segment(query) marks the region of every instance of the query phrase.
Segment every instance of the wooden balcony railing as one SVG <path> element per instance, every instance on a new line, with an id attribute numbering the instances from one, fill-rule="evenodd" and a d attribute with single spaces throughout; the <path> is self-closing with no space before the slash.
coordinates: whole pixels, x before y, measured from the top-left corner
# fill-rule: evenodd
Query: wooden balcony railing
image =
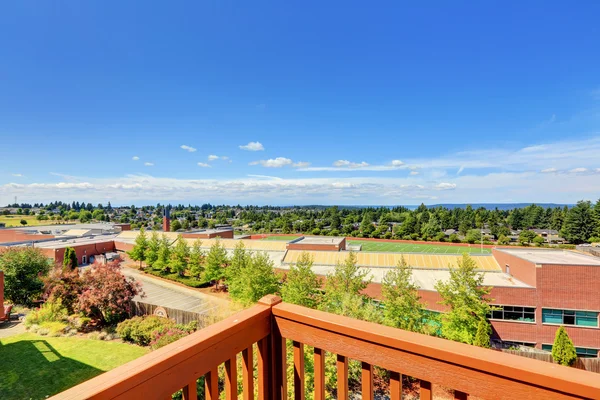
<path id="1" fill-rule="evenodd" d="M 597 374 L 400 330 L 330 314 L 285 303 L 275 296 L 266 296 L 257 305 L 131 362 L 56 395 L 51 399 L 170 399 L 172 394 L 183 388 L 183 399 L 197 399 L 196 379 L 205 376 L 205 399 L 213 400 L 219 399 L 217 367 L 225 363 L 225 399 L 236 400 L 238 395 L 237 356 L 241 352 L 242 392 L 243 400 L 251 400 L 255 397 L 253 347 L 257 345 L 257 391 L 259 400 L 280 400 L 287 397 L 286 361 L 286 339 L 293 341 L 294 399 L 305 399 L 304 345 L 314 346 L 314 399 L 325 399 L 325 352 L 337 354 L 337 399 L 348 399 L 348 359 L 362 361 L 361 390 L 363 399 L 373 399 L 373 365 L 390 370 L 390 397 L 394 400 L 402 399 L 402 374 L 419 379 L 421 399 L 432 399 L 432 385 L 454 389 L 454 399 L 466 399 L 470 395 L 485 399 L 600 399 L 600 378 Z"/>

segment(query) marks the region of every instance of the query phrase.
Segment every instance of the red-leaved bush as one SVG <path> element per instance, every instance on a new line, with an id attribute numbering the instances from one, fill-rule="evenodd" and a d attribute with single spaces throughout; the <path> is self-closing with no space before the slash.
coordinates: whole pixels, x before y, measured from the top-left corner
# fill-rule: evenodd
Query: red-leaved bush
<path id="1" fill-rule="evenodd" d="M 127 317 L 130 310 L 130 303 L 134 296 L 138 294 L 143 294 L 140 283 L 131 278 L 125 277 L 121 271 L 120 265 L 120 261 L 114 261 L 106 264 L 99 263 L 95 263 L 81 275 L 82 286 L 82 290 L 78 297 L 78 301 L 76 307 L 77 310 L 94 319 L 100 324 L 113 324 Z"/>
<path id="2" fill-rule="evenodd" d="M 66 309 L 69 315 L 75 313 L 78 302 L 78 298 L 83 289 L 81 277 L 77 268 L 73 269 L 57 264 L 50 270 L 49 275 L 43 278 L 44 286 L 44 291 L 43 298 L 50 302 L 55 302 L 59 300 Z"/>

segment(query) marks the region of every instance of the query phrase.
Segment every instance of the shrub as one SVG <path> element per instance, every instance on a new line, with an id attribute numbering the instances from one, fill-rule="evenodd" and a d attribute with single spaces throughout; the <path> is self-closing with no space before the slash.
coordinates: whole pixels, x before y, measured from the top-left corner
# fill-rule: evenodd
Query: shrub
<path id="1" fill-rule="evenodd" d="M 26 327 L 34 325 L 41 325 L 45 322 L 66 321 L 67 319 L 67 311 L 60 300 L 46 302 L 40 308 L 29 313 L 25 319 L 24 323 Z"/>
<path id="2" fill-rule="evenodd" d="M 552 354 L 553 360 L 557 363 L 561 365 L 567 366 L 571 366 L 577 359 L 576 350 L 564 327 L 560 326 L 556 333 L 555 339 L 552 350 Z"/>
<path id="3" fill-rule="evenodd" d="M 158 330 L 154 332 L 153 338 L 149 345 L 153 349 L 157 349 L 166 345 L 174 342 L 188 335 L 189 334 L 185 331 L 176 327 L 172 327 L 166 330 Z"/>
<path id="4" fill-rule="evenodd" d="M 42 336 L 45 336 L 49 334 L 50 332 L 51 331 L 47 328 L 41 328 L 39 329 L 38 329 L 37 333 Z"/>
<path id="5" fill-rule="evenodd" d="M 560 244 L 559 243 L 558 248 L 565 249 L 572 249 L 570 250 L 576 249 L 576 246 L 571 244 Z"/>
<path id="6" fill-rule="evenodd" d="M 130 341 L 139 345 L 146 346 L 154 339 L 154 332 L 173 327 L 175 326 L 175 322 L 169 319 L 157 316 L 151 315 L 150 316 L 140 317 L 135 317 L 118 324 L 116 331 L 123 340 Z"/>
<path id="7" fill-rule="evenodd" d="M 120 269 L 120 261 L 116 261 L 105 264 L 95 263 L 92 267 L 84 272 L 82 276 L 82 281 L 84 289 L 78 299 L 77 310 L 96 320 L 101 324 L 109 324 L 120 321 L 127 315 L 130 310 L 130 303 L 134 296 L 142 292 L 140 284 L 132 278 L 128 278 L 124 276 Z"/>
<path id="8" fill-rule="evenodd" d="M 68 330 L 68 326 L 66 323 L 58 321 L 52 321 L 50 322 L 45 322 L 41 324 L 41 329 L 46 329 L 49 331 L 48 335 L 54 337 L 60 336 Z"/>
<path id="9" fill-rule="evenodd" d="M 87 331 L 90 326 L 91 322 L 91 318 L 82 316 L 75 314 L 68 317 L 67 320 L 70 326 L 79 331 Z"/>
<path id="10" fill-rule="evenodd" d="M 63 267 L 57 264 L 44 279 L 44 298 L 50 301 L 60 300 L 70 314 L 74 314 L 78 301 L 78 297 L 83 290 L 83 283 L 77 268 L 73 269 L 69 267 Z"/>

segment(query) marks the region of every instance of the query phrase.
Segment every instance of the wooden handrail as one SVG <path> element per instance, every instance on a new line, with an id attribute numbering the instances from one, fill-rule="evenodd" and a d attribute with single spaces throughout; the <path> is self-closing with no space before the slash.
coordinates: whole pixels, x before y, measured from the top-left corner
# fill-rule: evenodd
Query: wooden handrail
<path id="1" fill-rule="evenodd" d="M 270 305 L 258 304 L 251 308 L 240 312 L 226 319 L 130 362 L 56 395 L 51 400 L 84 399 L 121 399 L 125 400 L 144 399 L 163 399 L 194 382 L 200 377 L 215 370 L 217 366 L 228 360 L 234 359 L 237 354 L 270 335 L 272 314 Z"/>
<path id="2" fill-rule="evenodd" d="M 340 316 L 281 302 L 272 308 L 276 327 L 285 338 L 366 363 L 411 376 L 426 382 L 440 385 L 465 393 L 483 398 L 521 399 L 530 398 L 558 399 L 571 398 L 600 398 L 600 380 L 597 374 L 494 351 L 425 335 L 410 332 Z M 424 387 L 426 393 L 431 389 Z"/>
<path id="3" fill-rule="evenodd" d="M 455 399 L 467 399 L 469 394 L 482 398 L 523 399 L 556 399 L 579 398 L 600 399 L 600 380 L 597 374 L 409 332 L 284 303 L 277 296 L 266 296 L 256 305 L 182 339 L 52 397 L 53 400 L 82 399 L 164 399 L 182 388 L 184 400 L 196 400 L 196 379 L 204 375 L 206 399 L 219 399 L 218 366 L 225 363 L 226 375 L 225 390 L 227 399 L 238 399 L 237 353 L 241 353 L 243 400 L 253 400 L 253 345 L 257 343 L 258 379 L 258 400 L 281 400 L 287 397 L 287 379 L 286 340 L 293 340 L 294 390 L 296 399 L 304 399 L 304 345 L 315 347 L 315 400 L 322 400 L 325 396 L 325 355 L 327 351 L 337 355 L 337 394 L 339 399 L 348 399 L 348 359 L 362 361 L 362 394 L 365 399 L 373 399 L 373 366 L 390 370 L 390 395 L 392 400 L 401 399 L 402 375 L 414 377 L 420 382 L 421 399 L 431 399 L 434 384 L 453 389 Z"/>

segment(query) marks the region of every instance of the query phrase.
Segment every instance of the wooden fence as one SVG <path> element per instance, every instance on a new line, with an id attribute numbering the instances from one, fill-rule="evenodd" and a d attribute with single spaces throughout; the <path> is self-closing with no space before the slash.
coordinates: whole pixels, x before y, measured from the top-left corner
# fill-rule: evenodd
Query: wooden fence
<path id="1" fill-rule="evenodd" d="M 154 314 L 156 310 L 160 308 L 166 312 L 169 319 L 173 319 L 177 324 L 187 324 L 193 321 L 197 321 L 199 330 L 207 325 L 206 315 L 204 314 L 165 307 L 160 306 L 137 301 L 131 301 L 131 316 L 141 316 Z"/>
<path id="2" fill-rule="evenodd" d="M 578 358 L 573 367 L 579 369 L 586 370 L 591 372 L 600 373 L 600 358 Z M 504 349 L 501 351 L 508 353 L 534 359 L 552 363 L 553 359 L 551 354 L 547 353 L 528 351 L 514 350 Z"/>

